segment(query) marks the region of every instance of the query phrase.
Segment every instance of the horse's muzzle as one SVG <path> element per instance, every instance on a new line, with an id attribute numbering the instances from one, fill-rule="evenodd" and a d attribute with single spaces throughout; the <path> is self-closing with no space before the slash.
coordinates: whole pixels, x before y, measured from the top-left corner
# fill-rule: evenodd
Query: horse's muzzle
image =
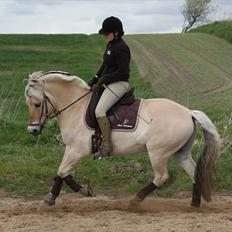
<path id="1" fill-rule="evenodd" d="M 42 128 L 43 128 L 41 124 L 37 123 L 35 124 L 31 123 L 33 124 L 29 124 L 27 128 L 27 131 L 33 135 L 36 135 L 34 136 L 41 134 L 42 130 Z"/>

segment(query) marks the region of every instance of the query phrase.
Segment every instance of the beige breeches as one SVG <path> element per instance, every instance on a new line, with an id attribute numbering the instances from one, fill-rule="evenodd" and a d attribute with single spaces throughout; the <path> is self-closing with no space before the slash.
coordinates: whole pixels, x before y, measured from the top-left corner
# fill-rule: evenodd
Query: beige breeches
<path id="1" fill-rule="evenodd" d="M 98 118 L 106 115 L 107 111 L 127 92 L 129 91 L 129 83 L 125 81 L 120 81 L 109 84 L 107 87 L 109 88 L 105 88 L 97 105 L 95 111 L 96 118 Z M 115 93 L 118 96 L 115 96 L 114 93 Z M 110 90 L 111 88 L 112 92 Z"/>

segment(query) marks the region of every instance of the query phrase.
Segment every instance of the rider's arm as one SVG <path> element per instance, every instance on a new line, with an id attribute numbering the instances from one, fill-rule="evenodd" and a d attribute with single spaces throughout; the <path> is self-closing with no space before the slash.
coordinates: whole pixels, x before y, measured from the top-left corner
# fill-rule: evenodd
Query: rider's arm
<path id="1" fill-rule="evenodd" d="M 101 77 L 101 75 L 105 67 L 104 62 L 104 60 L 101 66 L 96 74 L 98 77 Z"/>

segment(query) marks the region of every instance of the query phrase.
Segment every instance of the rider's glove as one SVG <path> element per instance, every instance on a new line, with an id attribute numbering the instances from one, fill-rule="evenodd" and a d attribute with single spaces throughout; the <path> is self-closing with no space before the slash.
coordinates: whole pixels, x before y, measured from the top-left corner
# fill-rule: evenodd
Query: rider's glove
<path id="1" fill-rule="evenodd" d="M 92 88 L 93 86 L 93 85 L 97 83 L 99 79 L 97 75 L 96 75 L 86 83 Z"/>
<path id="2" fill-rule="evenodd" d="M 100 88 L 104 85 L 102 84 L 106 84 L 106 79 L 103 75 L 98 81 L 97 84 L 97 88 Z"/>

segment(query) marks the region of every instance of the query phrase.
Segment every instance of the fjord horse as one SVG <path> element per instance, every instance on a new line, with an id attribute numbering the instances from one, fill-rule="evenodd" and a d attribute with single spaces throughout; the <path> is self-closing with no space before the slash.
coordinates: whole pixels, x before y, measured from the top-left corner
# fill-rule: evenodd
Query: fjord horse
<path id="1" fill-rule="evenodd" d="M 154 179 L 136 194 L 135 201 L 140 202 L 150 193 L 164 184 L 169 178 L 168 168 L 167 164 L 170 157 L 174 156 L 178 162 L 188 174 L 193 184 L 192 199 L 192 206 L 199 207 L 201 202 L 201 197 L 207 201 L 211 201 L 211 179 L 214 163 L 219 154 L 220 146 L 220 137 L 215 126 L 203 111 L 191 110 L 171 100 L 160 98 L 155 99 L 143 99 L 140 114 L 146 121 L 139 118 L 136 130 L 132 132 L 120 131 L 116 131 L 112 130 L 113 156 L 124 156 L 141 152 L 147 151 L 151 162 L 154 173 Z M 76 182 L 69 173 L 72 167 L 77 164 L 85 156 L 91 153 L 91 137 L 94 131 L 87 128 L 84 122 L 85 110 L 90 98 L 90 87 L 83 80 L 76 76 L 65 72 L 55 71 L 51 71 L 46 73 L 40 72 L 35 72 L 29 76 L 27 85 L 25 88 L 26 103 L 29 110 L 28 131 L 35 135 L 40 134 L 46 122 L 52 114 L 56 114 L 63 141 L 66 147 L 62 162 L 61 162 L 50 193 L 45 197 L 44 201 L 45 205 L 50 206 L 55 204 L 55 200 L 59 195 L 63 181 L 74 191 L 78 191 L 87 196 L 91 196 L 92 192 L 90 186 L 84 186 Z M 196 132 L 196 121 L 203 130 L 205 141 L 205 146 L 196 165 L 192 158 L 191 153 Z M 79 99 L 76 103 L 66 107 L 69 104 Z M 60 110 L 66 108 L 61 112 Z M 149 121 L 152 123 L 145 123 Z"/>

